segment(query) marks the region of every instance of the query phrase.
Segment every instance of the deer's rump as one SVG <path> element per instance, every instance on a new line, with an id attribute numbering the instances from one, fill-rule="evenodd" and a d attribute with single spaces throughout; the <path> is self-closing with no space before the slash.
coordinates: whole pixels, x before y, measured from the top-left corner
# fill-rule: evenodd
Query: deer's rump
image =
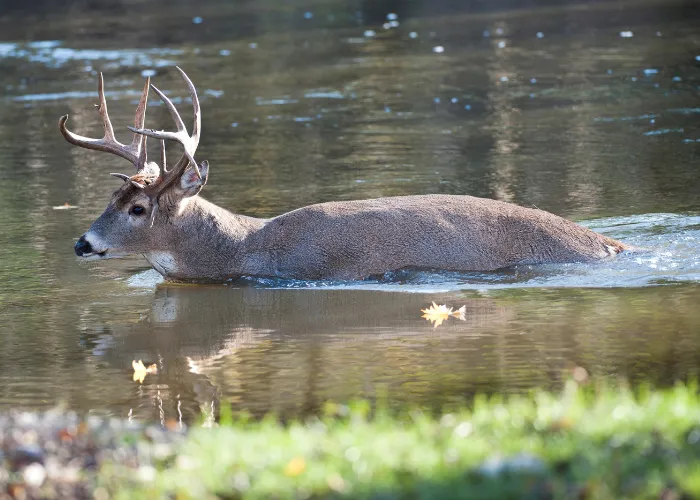
<path id="1" fill-rule="evenodd" d="M 488 271 L 519 264 L 558 263 L 597 260 L 615 255 L 627 247 L 623 244 L 548 212 L 483 198 L 451 195 L 423 195 L 316 204 L 293 211 L 270 220 L 260 232 L 274 256 L 275 274 L 281 277 L 311 279 L 356 279 L 389 271 L 412 267 L 449 270 Z"/>

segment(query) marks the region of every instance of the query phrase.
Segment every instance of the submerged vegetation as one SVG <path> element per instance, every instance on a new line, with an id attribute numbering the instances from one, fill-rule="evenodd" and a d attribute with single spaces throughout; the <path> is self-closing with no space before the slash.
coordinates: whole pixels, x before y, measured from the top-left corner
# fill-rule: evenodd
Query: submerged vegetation
<path id="1" fill-rule="evenodd" d="M 700 397 L 695 383 L 662 390 L 643 389 L 632 391 L 624 387 L 581 387 L 572 379 L 560 394 L 536 392 L 526 396 L 476 398 L 470 408 L 440 415 L 430 415 L 418 410 L 395 412 L 360 401 L 349 406 L 327 403 L 322 417 L 283 423 L 273 415 L 258 421 L 243 415 L 223 415 L 215 428 L 196 427 L 187 432 L 151 427 L 135 428 L 127 423 L 52 417 L 14 417 L 10 427 L 6 417 L 3 444 L 4 470 L 2 480 L 11 491 L 21 491 L 26 496 L 59 496 L 72 491 L 101 498 L 470 498 L 694 498 L 700 497 Z M 26 427 L 52 421 L 49 431 L 28 431 Z M 18 445 L 17 436 L 32 435 L 34 443 Z M 12 444 L 25 450 L 21 453 L 7 448 Z"/>

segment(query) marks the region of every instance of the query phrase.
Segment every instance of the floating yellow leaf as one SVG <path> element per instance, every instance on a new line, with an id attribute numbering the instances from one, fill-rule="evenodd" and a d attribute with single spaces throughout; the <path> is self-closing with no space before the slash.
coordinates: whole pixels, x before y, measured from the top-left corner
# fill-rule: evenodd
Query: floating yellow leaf
<path id="1" fill-rule="evenodd" d="M 424 313 L 422 317 L 433 323 L 435 328 L 439 326 L 451 316 L 464 321 L 466 320 L 465 313 L 466 315 L 466 306 L 463 306 L 456 311 L 451 307 L 448 308 L 446 305 L 437 305 L 434 301 L 429 308 L 420 310 Z"/>
<path id="2" fill-rule="evenodd" d="M 132 363 L 132 367 L 134 371 L 133 377 L 133 381 L 137 381 L 142 384 L 147 374 L 157 374 L 157 365 L 153 364 L 147 367 L 143 364 L 142 360 L 137 361 L 133 360 Z"/>
<path id="3" fill-rule="evenodd" d="M 430 308 L 420 310 L 424 313 L 422 317 L 429 321 L 433 323 L 435 328 L 441 325 L 445 320 L 449 318 L 452 309 L 447 307 L 446 305 L 442 305 L 438 306 L 434 301 Z"/>
<path id="4" fill-rule="evenodd" d="M 286 476 L 295 477 L 304 472 L 306 465 L 305 461 L 303 457 L 293 457 L 285 467 L 284 472 Z"/>
<path id="5" fill-rule="evenodd" d="M 75 209 L 79 208 L 77 206 L 73 206 L 66 202 L 64 205 L 54 206 L 53 209 L 56 210 L 66 210 Z"/>

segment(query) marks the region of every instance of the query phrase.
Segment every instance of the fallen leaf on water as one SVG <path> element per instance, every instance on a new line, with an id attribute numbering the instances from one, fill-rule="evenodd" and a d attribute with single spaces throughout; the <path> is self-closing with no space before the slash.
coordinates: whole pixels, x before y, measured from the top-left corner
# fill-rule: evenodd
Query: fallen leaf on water
<path id="1" fill-rule="evenodd" d="M 451 316 L 464 321 L 466 320 L 465 313 L 466 315 L 466 306 L 462 306 L 455 312 L 452 307 L 448 307 L 445 305 L 438 305 L 433 301 L 432 304 L 429 308 L 420 310 L 424 313 L 422 317 L 434 324 L 435 329 Z"/>
<path id="2" fill-rule="evenodd" d="M 285 467 L 284 472 L 286 476 L 295 477 L 305 471 L 306 465 L 305 461 L 303 457 L 296 457 L 291 459 Z"/>
<path id="3" fill-rule="evenodd" d="M 462 321 L 466 321 L 466 305 L 464 305 L 452 313 L 452 316 Z"/>
<path id="4" fill-rule="evenodd" d="M 71 205 L 70 204 L 66 202 L 64 205 L 54 206 L 53 209 L 56 210 L 63 210 L 76 209 L 79 207 Z"/>
<path id="5" fill-rule="evenodd" d="M 133 360 L 132 363 L 132 367 L 134 371 L 133 377 L 133 381 L 137 381 L 142 384 L 147 374 L 157 374 L 157 365 L 153 364 L 147 367 L 143 364 L 142 360 L 137 361 Z"/>

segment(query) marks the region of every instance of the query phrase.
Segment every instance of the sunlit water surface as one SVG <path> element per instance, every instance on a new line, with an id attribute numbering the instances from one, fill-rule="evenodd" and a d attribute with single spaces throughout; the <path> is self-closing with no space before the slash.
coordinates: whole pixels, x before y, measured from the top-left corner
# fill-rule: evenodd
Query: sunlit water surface
<path id="1" fill-rule="evenodd" d="M 325 1 L 284 4 L 270 0 L 259 4 L 226 2 L 110 2 L 110 8 L 79 3 L 64 11 L 45 1 L 31 8 L 13 3 L 0 17 L 0 285 L 0 407 L 47 408 L 61 401 L 78 411 L 153 419 L 195 419 L 224 403 L 259 414 L 272 410 L 286 414 L 316 412 L 325 401 L 382 395 L 391 403 L 443 408 L 467 400 L 476 392 L 513 392 L 535 387 L 557 388 L 572 366 L 585 366 L 595 378 L 617 377 L 663 385 L 697 375 L 700 364 L 700 98 L 700 15 L 688 2 L 578 3 L 506 12 L 497 1 L 489 12 L 462 2 L 412 2 L 403 12 L 384 2 Z M 171 66 L 183 66 L 201 91 L 205 130 L 197 156 L 213 164 L 205 197 L 238 213 L 268 217 L 314 202 L 421 193 L 472 194 L 550 210 L 644 250 L 597 263 L 518 267 L 490 273 L 399 272 L 360 282 L 308 282 L 244 278 L 217 286 L 168 285 L 138 257 L 87 264 L 76 262 L 71 246 L 101 211 L 118 182 L 106 173 L 131 168 L 121 160 L 68 146 L 57 131 L 57 117 L 68 112 L 77 133 L 99 135 L 99 118 L 93 108 L 97 71 L 104 71 L 112 121 L 121 137 L 132 117 L 144 76 L 150 76 L 189 115 L 184 89 Z M 420 316 L 432 301 L 465 310 L 463 319 L 451 318 L 437 328 Z M 171 128 L 165 108 L 151 99 L 148 118 L 151 128 Z M 160 373 L 134 383 L 131 362 L 156 363 Z"/>

